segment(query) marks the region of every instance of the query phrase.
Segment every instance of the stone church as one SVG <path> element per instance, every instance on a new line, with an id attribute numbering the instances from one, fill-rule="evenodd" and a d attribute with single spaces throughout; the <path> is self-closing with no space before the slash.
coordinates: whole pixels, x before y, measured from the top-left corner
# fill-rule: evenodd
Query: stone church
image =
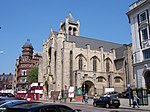
<path id="1" fill-rule="evenodd" d="M 50 96 L 52 91 L 58 91 L 60 92 L 64 90 L 68 90 L 72 86 L 76 89 L 81 88 L 83 93 L 87 93 L 92 96 L 92 95 L 96 94 L 100 95 L 104 93 L 105 88 L 114 88 L 115 91 L 121 92 L 126 90 L 128 85 L 134 88 L 134 79 L 132 65 L 132 45 L 127 45 L 114 43 L 95 39 L 88 37 L 80 36 L 80 20 L 75 20 L 73 16 L 69 13 L 66 17 L 64 22 L 60 22 L 60 27 L 58 32 L 52 30 L 51 28 L 49 37 L 43 44 L 43 57 L 39 66 L 39 82 L 43 81 L 44 87 L 44 93 Z"/>

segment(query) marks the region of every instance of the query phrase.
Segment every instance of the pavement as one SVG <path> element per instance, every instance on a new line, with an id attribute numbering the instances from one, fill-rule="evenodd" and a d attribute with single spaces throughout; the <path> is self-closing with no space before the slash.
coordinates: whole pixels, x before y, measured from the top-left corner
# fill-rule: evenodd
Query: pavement
<path id="1" fill-rule="evenodd" d="M 140 105 L 139 104 L 140 108 L 134 107 L 136 108 L 132 108 L 132 106 L 129 106 L 129 99 L 121 98 L 119 98 L 120 102 L 120 107 L 118 108 L 122 109 L 126 109 L 137 110 L 141 110 L 142 112 L 145 111 L 149 111 L 150 112 L 150 104 L 146 106 Z M 85 104 L 85 103 L 81 101 L 77 101 L 73 100 L 72 102 L 68 102 L 70 101 L 68 100 L 67 99 L 65 103 L 70 103 L 74 104 L 72 103 L 76 104 L 87 105 L 91 105 L 92 107 L 93 103 L 93 99 L 89 99 L 88 102 L 88 104 Z M 47 103 L 54 102 L 46 99 L 42 99 L 39 101 Z M 56 101 L 58 103 L 62 103 L 64 102 Z M 149 98 L 149 104 L 150 102 L 150 96 Z"/>

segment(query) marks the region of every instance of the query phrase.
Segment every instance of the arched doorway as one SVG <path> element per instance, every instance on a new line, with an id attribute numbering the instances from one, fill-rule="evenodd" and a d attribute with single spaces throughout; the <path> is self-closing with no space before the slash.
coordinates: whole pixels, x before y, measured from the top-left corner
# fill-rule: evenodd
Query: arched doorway
<path id="1" fill-rule="evenodd" d="M 146 71 L 144 75 L 145 81 L 145 85 L 148 91 L 150 92 L 150 71 Z"/>
<path id="2" fill-rule="evenodd" d="M 45 96 L 46 97 L 48 97 L 48 86 L 49 86 L 47 81 L 45 81 L 43 89 Z"/>
<path id="3" fill-rule="evenodd" d="M 95 87 L 93 82 L 89 81 L 84 81 L 82 85 L 82 92 L 83 94 L 87 93 L 89 96 L 93 96 L 96 92 Z"/>

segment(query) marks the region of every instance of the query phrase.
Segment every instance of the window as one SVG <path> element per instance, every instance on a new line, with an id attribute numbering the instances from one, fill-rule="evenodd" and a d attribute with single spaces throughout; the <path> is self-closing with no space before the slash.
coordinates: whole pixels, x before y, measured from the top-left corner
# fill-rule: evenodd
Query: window
<path id="1" fill-rule="evenodd" d="M 140 14 L 140 23 L 146 20 L 147 20 L 146 13 L 145 11 L 144 13 Z"/>
<path id="2" fill-rule="evenodd" d="M 148 39 L 148 35 L 147 28 L 141 30 L 143 40 L 147 40 Z"/>
<path id="3" fill-rule="evenodd" d="M 97 60 L 95 56 L 93 59 L 93 71 L 96 72 L 97 70 Z"/>
<path id="4" fill-rule="evenodd" d="M 26 76 L 27 74 L 26 75 L 26 70 L 22 70 L 22 76 Z"/>
<path id="5" fill-rule="evenodd" d="M 73 80 L 72 82 L 73 76 L 72 77 L 73 66 L 73 53 L 74 52 L 70 51 L 70 84 L 72 87 L 73 84 Z"/>
<path id="6" fill-rule="evenodd" d="M 48 107 L 47 107 L 43 109 L 42 108 L 40 112 L 57 112 L 57 110 L 54 106 L 50 106 Z"/>
<path id="7" fill-rule="evenodd" d="M 100 82 L 104 82 L 105 81 L 104 77 L 101 76 L 97 78 L 97 81 Z"/>
<path id="8" fill-rule="evenodd" d="M 147 49 L 143 51 L 143 55 L 144 59 L 146 59 L 150 58 L 150 49 Z"/>
<path id="9" fill-rule="evenodd" d="M 49 50 L 48 54 L 49 52 L 49 58 L 51 63 L 51 59 L 52 49 L 50 46 Z"/>
<path id="10" fill-rule="evenodd" d="M 110 70 L 110 64 L 108 58 L 106 61 L 106 72 L 108 73 Z"/>
<path id="11" fill-rule="evenodd" d="M 115 83 L 120 83 L 121 82 L 121 78 L 119 77 L 115 77 Z"/>
<path id="12" fill-rule="evenodd" d="M 82 57 L 81 55 L 79 58 L 79 70 L 82 70 L 82 66 L 83 62 Z"/>
<path id="13" fill-rule="evenodd" d="M 61 112 L 73 112 L 73 109 L 69 108 L 71 107 L 63 106 L 58 106 L 58 107 L 60 111 Z"/>

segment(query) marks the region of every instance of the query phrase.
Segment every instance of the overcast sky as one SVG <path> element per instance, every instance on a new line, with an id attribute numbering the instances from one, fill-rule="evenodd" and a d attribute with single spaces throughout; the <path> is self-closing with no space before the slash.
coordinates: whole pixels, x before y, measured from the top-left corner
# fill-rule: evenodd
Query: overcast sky
<path id="1" fill-rule="evenodd" d="M 54 31 L 58 31 L 59 27 L 60 21 L 64 21 L 66 16 L 71 12 L 75 20 L 79 19 L 81 24 L 80 31 L 80 35 L 83 36 L 97 39 L 102 40 L 118 43 L 125 44 L 131 43 L 131 36 L 130 25 L 128 22 L 128 18 L 126 14 L 129 10 L 129 6 L 136 0 L 0 0 L 0 40 L 1 38 L 0 45 L 0 52 L 4 50 L 3 54 L 0 53 L 0 74 L 5 73 L 14 73 L 16 60 L 21 54 L 22 47 L 29 38 L 33 46 L 35 52 L 42 52 L 43 48 L 43 41 L 47 39 L 50 33 L 51 26 Z"/>

